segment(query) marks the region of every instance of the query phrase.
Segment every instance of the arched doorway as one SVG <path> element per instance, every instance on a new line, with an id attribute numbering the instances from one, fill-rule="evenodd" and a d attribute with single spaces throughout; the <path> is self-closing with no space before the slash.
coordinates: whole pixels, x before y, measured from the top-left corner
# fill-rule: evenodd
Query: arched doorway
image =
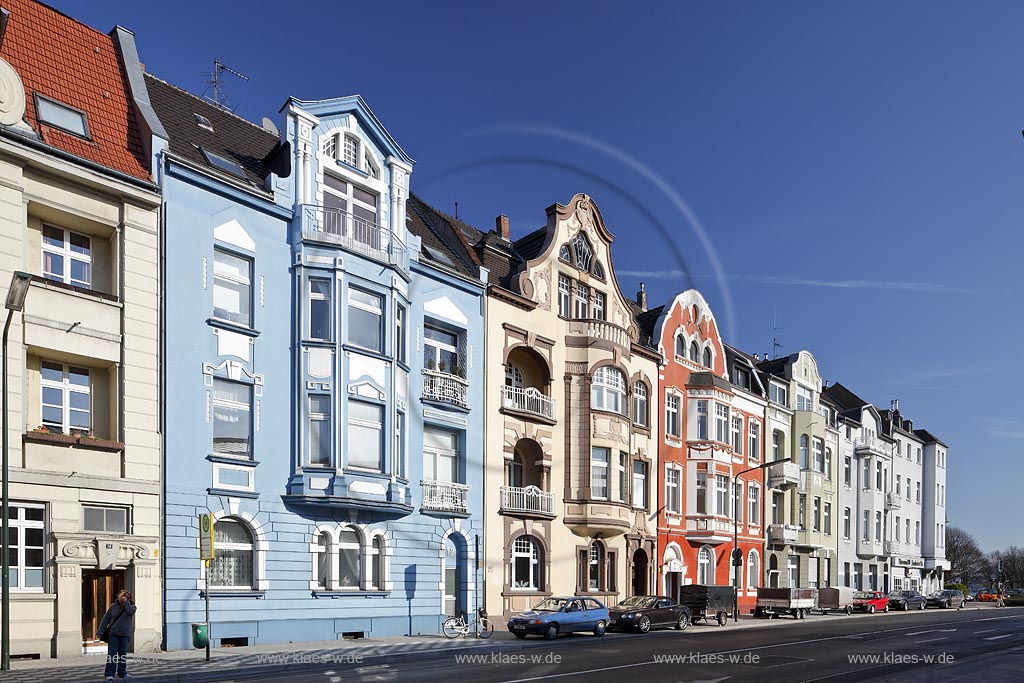
<path id="1" fill-rule="evenodd" d="M 779 588 L 779 579 L 778 560 L 776 555 L 773 554 L 769 556 L 769 569 L 768 574 L 769 586 L 773 588 Z"/>
<path id="2" fill-rule="evenodd" d="M 683 571 L 684 567 L 681 553 L 678 547 L 675 543 L 671 543 L 665 550 L 663 558 L 663 573 L 664 595 L 670 596 L 674 599 L 678 599 L 680 588 L 683 582 Z"/>
<path id="3" fill-rule="evenodd" d="M 634 552 L 632 564 L 633 568 L 632 583 L 632 595 L 646 595 L 648 583 L 648 557 L 646 552 L 642 549 L 638 549 Z"/>

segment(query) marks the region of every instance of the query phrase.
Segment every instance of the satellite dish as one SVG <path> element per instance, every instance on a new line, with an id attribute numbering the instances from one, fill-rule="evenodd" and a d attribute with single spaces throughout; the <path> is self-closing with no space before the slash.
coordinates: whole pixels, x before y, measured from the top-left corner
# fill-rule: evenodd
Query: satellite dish
<path id="1" fill-rule="evenodd" d="M 25 111 L 26 104 L 24 87 L 18 74 L 12 66 L 0 58 L 0 124 L 8 126 L 14 125 L 22 121 Z"/>
<path id="2" fill-rule="evenodd" d="M 277 127 L 272 120 L 268 117 L 262 117 L 262 127 L 266 130 L 276 135 L 280 136 L 280 133 Z"/>

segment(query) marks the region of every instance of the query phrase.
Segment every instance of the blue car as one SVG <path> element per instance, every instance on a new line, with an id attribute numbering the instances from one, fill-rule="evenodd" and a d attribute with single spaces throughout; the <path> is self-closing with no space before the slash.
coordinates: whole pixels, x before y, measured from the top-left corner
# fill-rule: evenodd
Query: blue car
<path id="1" fill-rule="evenodd" d="M 528 634 L 543 635 L 545 639 L 552 640 L 562 633 L 590 631 L 596 636 L 604 636 L 609 620 L 609 610 L 604 604 L 594 598 L 578 597 L 551 597 L 545 599 L 531 609 L 509 619 L 507 625 L 509 631 L 518 638 L 525 638 Z"/>

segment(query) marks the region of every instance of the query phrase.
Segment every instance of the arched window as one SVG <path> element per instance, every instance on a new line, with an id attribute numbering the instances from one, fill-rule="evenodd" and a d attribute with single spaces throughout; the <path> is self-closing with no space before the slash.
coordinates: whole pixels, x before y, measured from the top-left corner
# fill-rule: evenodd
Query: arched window
<path id="1" fill-rule="evenodd" d="M 592 382 L 592 407 L 599 410 L 605 410 L 622 414 L 626 414 L 625 396 L 626 392 L 626 383 L 624 374 L 616 368 L 608 366 L 604 366 L 595 371 Z"/>
<path id="2" fill-rule="evenodd" d="M 675 356 L 686 358 L 686 343 L 685 338 L 681 335 L 677 335 L 675 338 Z"/>
<path id="3" fill-rule="evenodd" d="M 505 386 L 522 389 L 524 386 L 524 380 L 521 368 L 516 364 L 510 361 L 505 367 Z"/>
<path id="4" fill-rule="evenodd" d="M 337 142 L 338 138 L 337 135 L 331 135 L 325 139 L 322 146 L 323 154 L 331 159 L 337 159 Z"/>
<path id="5" fill-rule="evenodd" d="M 214 540 L 216 552 L 208 571 L 208 585 L 212 587 L 243 588 L 254 588 L 254 547 L 252 535 L 247 525 L 238 519 L 227 517 L 216 521 L 214 525 Z"/>
<path id="6" fill-rule="evenodd" d="M 589 271 L 593 252 L 588 240 L 582 232 L 577 232 L 575 236 L 572 238 L 571 243 L 575 259 L 574 265 L 578 268 L 584 271 Z"/>
<path id="7" fill-rule="evenodd" d="M 328 590 L 333 587 L 331 579 L 333 559 L 332 557 L 333 551 L 331 535 L 326 532 L 321 532 L 317 538 L 317 581 L 318 585 L 321 589 Z"/>
<path id="8" fill-rule="evenodd" d="M 696 341 L 691 341 L 689 349 L 689 358 L 691 362 L 698 363 L 699 361 L 699 348 Z"/>
<path id="9" fill-rule="evenodd" d="M 601 576 L 604 563 L 605 553 L 603 545 L 599 541 L 595 541 L 590 545 L 588 561 L 588 568 L 587 572 L 588 576 L 588 589 L 593 591 L 600 590 L 601 584 Z"/>
<path id="10" fill-rule="evenodd" d="M 345 529 L 340 532 L 338 537 L 339 557 L 339 578 L 338 583 L 342 589 L 360 589 L 362 572 L 360 568 L 361 556 L 361 544 L 359 534 L 351 529 Z"/>
<path id="11" fill-rule="evenodd" d="M 351 135 L 344 135 L 342 154 L 342 161 L 347 164 L 354 167 L 358 167 L 359 151 L 359 142 L 357 138 Z"/>
<path id="12" fill-rule="evenodd" d="M 385 538 L 379 535 L 374 537 L 368 549 L 370 565 L 370 583 L 369 588 L 373 590 L 384 590 L 386 549 L 385 546 Z"/>
<path id="13" fill-rule="evenodd" d="M 751 550 L 748 555 L 747 566 L 747 586 L 752 589 L 755 588 L 760 587 L 760 572 L 759 557 L 756 550 Z"/>
<path id="14" fill-rule="evenodd" d="M 517 590 L 540 590 L 542 586 L 541 572 L 542 560 L 539 543 L 532 536 L 520 536 L 513 541 L 510 572 L 511 576 L 511 588 Z"/>
<path id="15" fill-rule="evenodd" d="M 714 554 L 711 548 L 704 546 L 698 552 L 698 584 L 703 585 L 714 585 L 714 563 L 715 561 Z"/>
<path id="16" fill-rule="evenodd" d="M 709 368 L 712 366 L 712 355 L 710 347 L 705 347 L 703 353 L 703 366 Z"/>
<path id="17" fill-rule="evenodd" d="M 800 452 L 800 467 L 803 469 L 807 469 L 809 465 L 808 456 L 808 444 L 809 440 L 807 435 L 804 434 L 800 436 L 799 446 Z"/>
<path id="18" fill-rule="evenodd" d="M 444 542 L 443 570 L 444 588 L 444 612 L 446 616 L 457 616 L 460 611 L 459 599 L 460 595 L 459 562 L 459 551 L 453 539 L 449 535 Z"/>
<path id="19" fill-rule="evenodd" d="M 641 381 L 637 381 L 634 385 L 633 390 L 633 423 L 639 426 L 647 426 L 648 422 L 648 392 L 646 384 Z"/>

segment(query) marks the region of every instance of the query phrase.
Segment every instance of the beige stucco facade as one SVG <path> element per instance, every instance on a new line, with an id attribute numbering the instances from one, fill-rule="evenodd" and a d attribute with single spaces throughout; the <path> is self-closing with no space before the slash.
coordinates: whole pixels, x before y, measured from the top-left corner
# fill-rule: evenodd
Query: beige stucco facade
<path id="1" fill-rule="evenodd" d="M 637 343 L 640 334 L 631 306 L 617 287 L 611 261 L 611 236 L 592 200 L 578 194 L 566 205 L 548 207 L 546 228 L 520 242 L 536 238 L 530 257 L 513 272 L 509 287 L 491 285 L 487 299 L 485 506 L 485 606 L 500 625 L 513 613 L 526 609 L 547 595 L 591 595 L 613 605 L 625 596 L 656 590 L 656 524 L 650 519 L 656 499 L 658 353 Z"/>
<path id="2" fill-rule="evenodd" d="M 128 182 L 9 139 L 0 140 L 0 287 L 5 295 L 14 270 L 33 274 L 23 313 L 14 313 L 9 342 L 9 417 L 11 524 L 17 535 L 12 554 L 12 655 L 65 656 L 82 654 L 94 612 L 113 600 L 107 593 L 122 585 L 133 592 L 139 609 L 135 619 L 134 652 L 158 650 L 161 636 L 159 549 L 160 508 L 159 337 L 159 196 L 138 182 Z M 45 270 L 69 272 L 70 260 L 77 260 L 75 283 L 44 278 Z M 78 244 L 77 250 L 54 245 L 57 231 Z M 51 247 L 44 266 L 43 227 L 48 226 Z"/>

